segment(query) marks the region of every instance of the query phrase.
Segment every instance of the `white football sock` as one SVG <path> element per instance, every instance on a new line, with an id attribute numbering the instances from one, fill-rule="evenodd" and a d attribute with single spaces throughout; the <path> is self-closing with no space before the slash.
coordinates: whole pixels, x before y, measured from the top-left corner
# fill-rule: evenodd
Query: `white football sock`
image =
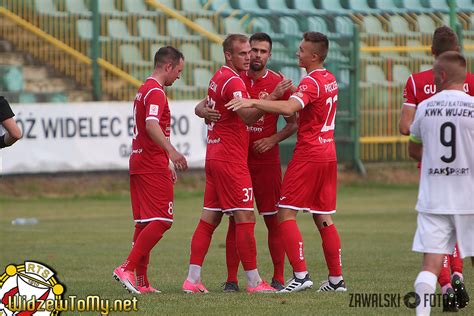
<path id="1" fill-rule="evenodd" d="M 255 287 L 262 281 L 260 277 L 257 269 L 253 269 L 255 270 L 249 270 L 245 271 L 247 278 L 247 282 L 249 287 Z"/>
<path id="2" fill-rule="evenodd" d="M 341 276 L 329 276 L 328 278 L 331 283 L 335 285 L 339 283 L 342 279 L 343 280 L 342 274 Z"/>
<path id="3" fill-rule="evenodd" d="M 308 271 L 303 271 L 301 272 L 294 272 L 295 277 L 299 279 L 304 279 L 308 273 Z"/>
<path id="4" fill-rule="evenodd" d="M 200 281 L 201 277 L 200 278 L 201 272 L 201 266 L 192 264 L 189 265 L 189 270 L 187 280 L 193 283 L 197 283 Z"/>
<path id="5" fill-rule="evenodd" d="M 430 303 L 431 303 L 430 296 L 435 293 L 437 278 L 437 276 L 431 272 L 427 271 L 421 271 L 418 275 L 415 281 L 414 285 L 416 293 L 420 297 L 420 302 L 416 308 L 416 316 L 429 316 L 431 308 Z"/>

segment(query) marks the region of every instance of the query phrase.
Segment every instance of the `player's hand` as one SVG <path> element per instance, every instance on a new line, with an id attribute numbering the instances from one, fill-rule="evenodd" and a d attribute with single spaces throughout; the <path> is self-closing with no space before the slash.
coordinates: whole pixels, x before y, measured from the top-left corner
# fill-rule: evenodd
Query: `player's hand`
<path id="1" fill-rule="evenodd" d="M 290 79 L 284 79 L 278 83 L 275 88 L 271 94 L 273 100 L 277 100 L 281 98 L 288 89 L 291 89 L 292 85 L 293 87 L 292 80 Z"/>
<path id="2" fill-rule="evenodd" d="M 206 121 L 206 123 L 211 122 L 215 122 L 219 120 L 221 116 L 220 112 L 217 110 L 207 107 L 205 107 L 203 111 L 203 114 Z"/>
<path id="3" fill-rule="evenodd" d="M 275 146 L 277 142 L 271 137 L 266 137 L 268 138 L 263 138 L 258 140 L 253 143 L 253 149 L 258 153 L 263 153 L 269 150 Z"/>
<path id="4" fill-rule="evenodd" d="M 236 111 L 242 108 L 250 108 L 252 107 L 252 103 L 251 99 L 235 98 L 226 104 L 225 105 L 226 108 L 230 110 Z"/>
<path id="5" fill-rule="evenodd" d="M 173 183 L 174 185 L 177 181 L 177 175 L 176 170 L 172 161 L 170 160 L 169 164 L 169 168 L 170 170 Z"/>
<path id="6" fill-rule="evenodd" d="M 175 150 L 176 151 L 171 152 L 169 156 L 170 159 L 173 163 L 177 171 L 184 171 L 188 168 L 186 159 L 184 155 Z"/>

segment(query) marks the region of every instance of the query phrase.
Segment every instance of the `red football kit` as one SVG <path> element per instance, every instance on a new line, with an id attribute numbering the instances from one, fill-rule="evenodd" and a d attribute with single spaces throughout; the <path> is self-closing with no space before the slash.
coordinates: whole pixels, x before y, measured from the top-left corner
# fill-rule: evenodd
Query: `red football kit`
<path id="1" fill-rule="evenodd" d="M 253 210 L 253 191 L 251 179 L 247 165 L 249 138 L 247 127 L 237 113 L 226 108 L 225 104 L 234 98 L 249 98 L 248 93 L 244 83 L 238 74 L 228 66 L 222 66 L 210 80 L 206 105 L 219 111 L 221 115 L 219 121 L 208 124 L 208 130 L 206 156 L 206 185 L 204 197 L 204 210 L 229 212 L 237 210 Z"/>
<path id="2" fill-rule="evenodd" d="M 169 166 L 169 158 L 167 152 L 153 141 L 146 130 L 146 121 L 151 120 L 157 121 L 165 136 L 169 141 L 171 116 L 166 95 L 162 86 L 156 79 L 149 77 L 139 89 L 135 98 L 133 111 L 135 127 L 133 131 L 132 152 L 129 163 L 130 171 L 130 184 L 132 208 L 135 222 L 144 223 L 157 220 L 173 222 L 173 183 Z"/>
<path id="3" fill-rule="evenodd" d="M 434 83 L 434 77 L 433 70 L 431 69 L 425 71 L 413 74 L 408 78 L 404 91 L 404 96 L 405 100 L 404 105 L 417 108 L 418 104 L 432 96 L 436 93 L 436 86 Z M 468 95 L 474 96 L 474 74 L 466 73 L 466 79 L 464 85 L 464 90 Z"/>
<path id="4" fill-rule="evenodd" d="M 336 80 L 332 73 L 324 69 L 316 69 L 308 74 L 300 83 L 297 90 L 290 98 L 294 98 L 300 103 L 302 108 L 299 112 L 299 125 L 296 144 L 292 160 L 289 164 L 282 185 L 282 192 L 279 205 L 282 208 L 301 210 L 317 214 L 330 214 L 336 212 L 337 159 L 334 138 L 334 131 L 338 89 Z"/>
<path id="5" fill-rule="evenodd" d="M 251 176 L 257 206 L 258 210 L 261 215 L 271 215 L 277 213 L 277 205 L 280 197 L 280 193 L 282 178 L 279 153 L 279 145 L 277 144 L 271 149 L 263 153 L 259 153 L 254 150 L 254 142 L 260 139 L 272 136 L 277 133 L 277 123 L 279 114 L 265 113 L 257 122 L 248 128 L 250 139 L 248 153 L 248 165 Z M 240 75 L 252 99 L 265 99 L 283 79 L 280 75 L 268 69 L 263 76 L 255 80 L 248 76 L 247 72 L 241 72 Z M 289 89 L 279 100 L 288 100 L 291 94 Z"/>

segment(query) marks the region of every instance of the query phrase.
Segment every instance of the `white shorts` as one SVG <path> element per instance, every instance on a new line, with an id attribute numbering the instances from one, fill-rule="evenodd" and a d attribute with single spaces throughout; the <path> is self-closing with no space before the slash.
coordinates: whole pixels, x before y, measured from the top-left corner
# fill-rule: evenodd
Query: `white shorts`
<path id="1" fill-rule="evenodd" d="M 435 214 L 419 212 L 417 220 L 417 229 L 414 238 L 412 250 L 418 252 L 440 254 L 452 254 L 457 241 L 460 255 L 462 258 L 474 256 L 474 214 L 464 215 L 453 215 Z"/>

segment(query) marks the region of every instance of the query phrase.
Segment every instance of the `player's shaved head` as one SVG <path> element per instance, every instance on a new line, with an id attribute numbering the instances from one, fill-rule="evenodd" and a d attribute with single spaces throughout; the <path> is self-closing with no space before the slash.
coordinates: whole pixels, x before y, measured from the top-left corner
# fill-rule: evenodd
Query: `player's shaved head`
<path id="1" fill-rule="evenodd" d="M 434 71 L 435 83 L 439 91 L 448 87 L 455 85 L 462 85 L 466 78 L 466 59 L 459 52 L 453 51 L 445 52 L 438 56 L 434 64 L 433 71 Z"/>
<path id="2" fill-rule="evenodd" d="M 314 53 L 315 53 L 321 58 L 321 62 L 325 60 L 327 56 L 329 47 L 329 42 L 327 36 L 319 32 L 305 32 L 303 35 L 303 40 L 312 43 L 314 48 Z"/>
<path id="3" fill-rule="evenodd" d="M 436 29 L 433 35 L 432 46 L 432 53 L 437 57 L 443 53 L 449 51 L 459 51 L 458 41 L 457 36 L 453 30 L 447 26 L 441 26 Z"/>
<path id="4" fill-rule="evenodd" d="M 229 34 L 225 39 L 223 43 L 223 49 L 224 53 L 227 52 L 233 53 L 234 45 L 235 42 L 245 43 L 246 42 L 249 40 L 247 36 L 242 34 Z"/>
<path id="5" fill-rule="evenodd" d="M 159 68 L 166 64 L 171 64 L 173 68 L 174 67 L 179 63 L 181 59 L 184 60 L 184 56 L 179 50 L 172 46 L 164 46 L 166 47 L 161 47 L 156 53 L 154 57 L 154 64 L 155 68 Z"/>

